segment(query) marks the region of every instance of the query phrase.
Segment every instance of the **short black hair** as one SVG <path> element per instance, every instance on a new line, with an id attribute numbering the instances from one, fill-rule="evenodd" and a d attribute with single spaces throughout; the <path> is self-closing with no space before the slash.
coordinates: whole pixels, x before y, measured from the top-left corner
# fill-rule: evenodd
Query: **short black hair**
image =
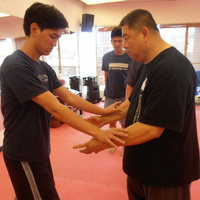
<path id="1" fill-rule="evenodd" d="M 37 23 L 41 30 L 41 31 L 45 29 L 45 28 L 56 29 L 63 28 L 68 28 L 68 23 L 66 19 L 62 13 L 56 8 L 53 6 L 45 4 L 43 4 L 39 2 L 35 2 L 26 10 L 24 18 L 24 22 L 23 26 L 24 30 L 26 36 L 30 36 L 30 25 L 33 23 Z"/>
<path id="2" fill-rule="evenodd" d="M 125 16 L 121 21 L 119 25 L 121 27 L 125 25 L 127 25 L 130 29 L 133 28 L 137 31 L 139 31 L 144 27 L 146 27 L 152 30 L 160 31 L 159 30 L 157 27 L 157 25 L 153 17 L 149 11 L 141 9 L 136 9 Z"/>
<path id="3" fill-rule="evenodd" d="M 111 32 L 111 39 L 113 39 L 113 37 L 122 37 L 122 28 L 120 27 L 115 27 Z"/>

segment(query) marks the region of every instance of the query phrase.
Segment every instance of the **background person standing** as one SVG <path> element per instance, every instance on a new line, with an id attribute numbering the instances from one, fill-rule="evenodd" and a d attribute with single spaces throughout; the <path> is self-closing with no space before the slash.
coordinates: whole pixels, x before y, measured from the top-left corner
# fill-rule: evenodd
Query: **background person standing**
<path id="1" fill-rule="evenodd" d="M 129 75 L 128 76 L 126 88 L 126 94 L 125 99 L 128 99 L 130 96 L 134 88 L 135 83 L 137 78 L 137 73 L 139 69 L 143 63 L 144 62 L 138 62 L 134 60 L 133 59 L 130 65 Z"/>
<path id="2" fill-rule="evenodd" d="M 105 98 L 104 105 L 105 108 L 116 102 L 121 101 L 122 103 L 125 99 L 125 93 L 127 81 L 127 79 L 129 71 L 129 66 L 131 62 L 131 58 L 129 56 L 123 48 L 124 42 L 122 35 L 122 31 L 121 27 L 116 27 L 112 30 L 111 35 L 111 42 L 113 46 L 114 50 L 107 53 L 103 56 L 102 66 L 102 70 L 105 71 L 105 87 L 104 94 Z M 116 126 L 116 122 L 113 122 L 109 124 L 110 129 L 111 128 L 115 128 Z M 120 121 L 122 128 L 124 128 L 125 123 L 125 119 L 121 120 Z M 117 148 L 112 148 L 108 150 L 110 153 L 114 153 L 116 149 Z"/>

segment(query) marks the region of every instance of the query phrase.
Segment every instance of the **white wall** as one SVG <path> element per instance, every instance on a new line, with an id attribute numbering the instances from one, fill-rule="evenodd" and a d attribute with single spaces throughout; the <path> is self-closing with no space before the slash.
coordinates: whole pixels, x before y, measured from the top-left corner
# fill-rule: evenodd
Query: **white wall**
<path id="1" fill-rule="evenodd" d="M 84 13 L 94 14 L 95 16 L 94 24 L 99 26 L 103 25 L 107 26 L 114 25 L 118 25 L 122 18 L 127 14 L 133 10 L 138 8 L 145 9 L 149 10 L 151 12 L 157 23 L 165 24 L 180 23 L 200 23 L 200 10 L 199 12 L 200 4 L 200 0 L 176 0 L 170 1 L 164 0 L 159 2 L 154 1 L 150 2 L 136 2 L 128 3 L 124 2 L 120 3 L 115 3 L 109 4 L 111 3 L 96 5 L 84 6 Z"/>
<path id="2" fill-rule="evenodd" d="M 53 5 L 59 9 L 65 16 L 69 24 L 69 30 L 77 32 L 79 29 L 80 24 L 82 17 L 83 7 L 83 3 L 78 0 L 39 0 L 40 2 L 48 4 Z M 9 0 L 0 0 L 0 12 L 7 13 L 7 14 L 21 18 L 23 18 L 24 14 L 26 10 L 31 4 L 35 2 L 35 0 Z M 7 30 L 5 27 L 3 30 L 0 22 L 0 28 L 2 33 L 2 30 L 7 31 Z M 21 31 L 22 26 L 21 28 L 22 21 L 21 24 L 18 26 Z M 10 26 L 13 26 L 13 24 L 11 25 L 7 24 L 9 29 Z"/>

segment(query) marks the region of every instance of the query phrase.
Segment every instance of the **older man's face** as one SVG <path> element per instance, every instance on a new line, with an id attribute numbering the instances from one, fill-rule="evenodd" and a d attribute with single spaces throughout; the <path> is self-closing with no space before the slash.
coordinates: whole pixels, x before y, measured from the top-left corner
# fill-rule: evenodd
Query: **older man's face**
<path id="1" fill-rule="evenodd" d="M 131 29 L 126 25 L 122 27 L 124 42 L 124 47 L 129 55 L 133 60 L 140 61 L 144 61 L 144 58 L 143 45 L 142 35 L 139 31 L 139 33 Z"/>

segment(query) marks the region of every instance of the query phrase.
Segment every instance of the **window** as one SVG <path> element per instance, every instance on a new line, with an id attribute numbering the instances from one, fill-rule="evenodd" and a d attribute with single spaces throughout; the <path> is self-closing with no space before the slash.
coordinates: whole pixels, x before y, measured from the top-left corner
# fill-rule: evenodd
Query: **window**
<path id="1" fill-rule="evenodd" d="M 192 63 L 196 71 L 199 70 L 200 70 L 200 51 L 199 53 L 200 49 L 200 27 L 190 27 L 188 31 L 188 43 L 187 52 L 187 56 Z"/>
<path id="2" fill-rule="evenodd" d="M 16 49 L 20 49 L 23 45 L 26 39 L 26 37 L 19 37 L 21 38 L 16 38 L 14 39 L 15 43 Z"/>
<path id="3" fill-rule="evenodd" d="M 1 65 L 5 58 L 7 56 L 11 54 L 13 50 L 12 47 L 12 42 L 10 38 L 6 39 L 1 39 L 0 42 L 0 65 Z"/>
<path id="4" fill-rule="evenodd" d="M 99 85 L 104 85 L 105 83 L 104 76 L 104 72 L 101 70 L 102 66 L 102 59 L 104 54 L 108 52 L 113 50 L 113 47 L 111 43 L 111 32 L 114 27 L 97 27 L 97 32 L 96 36 L 97 40 L 96 44 L 97 52 L 97 73 L 98 81 Z"/>
<path id="5" fill-rule="evenodd" d="M 185 38 L 186 32 L 185 28 L 161 28 L 160 31 L 162 38 L 170 44 L 177 48 L 180 52 L 184 54 Z"/>
<path id="6" fill-rule="evenodd" d="M 200 42 L 200 24 L 181 24 L 179 25 L 160 25 L 160 31 L 162 38 L 175 47 L 187 57 L 193 65 L 196 71 L 200 69 L 200 48 L 199 50 Z"/>
<path id="7" fill-rule="evenodd" d="M 62 78 L 63 78 L 67 81 L 68 81 L 68 77 L 73 76 L 78 76 L 79 74 L 79 68 L 78 49 L 78 44 L 77 33 L 71 33 L 69 34 L 64 34 L 59 40 L 57 46 L 53 48 L 52 52 L 47 56 L 43 56 L 43 60 L 49 64 L 55 71 L 58 74 L 62 74 Z"/>

